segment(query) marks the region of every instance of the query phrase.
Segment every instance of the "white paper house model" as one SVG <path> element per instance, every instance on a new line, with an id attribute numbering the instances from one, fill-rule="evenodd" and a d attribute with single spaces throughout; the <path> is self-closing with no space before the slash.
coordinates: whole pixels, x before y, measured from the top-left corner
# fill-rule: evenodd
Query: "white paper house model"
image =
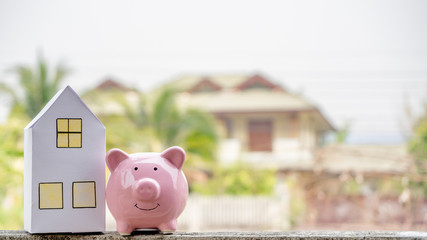
<path id="1" fill-rule="evenodd" d="M 105 128 L 99 120 L 89 109 L 71 87 L 67 86 L 56 94 L 41 111 L 26 127 L 24 131 L 24 229 L 31 233 L 68 232 L 98 232 L 105 231 L 105 152 L 106 148 L 105 135 Z"/>

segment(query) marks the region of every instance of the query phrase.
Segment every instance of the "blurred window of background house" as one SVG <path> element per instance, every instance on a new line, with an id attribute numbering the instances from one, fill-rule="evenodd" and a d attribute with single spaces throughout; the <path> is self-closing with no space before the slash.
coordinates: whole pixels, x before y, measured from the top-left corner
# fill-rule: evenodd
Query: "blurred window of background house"
<path id="1" fill-rule="evenodd" d="M 296 1 L 127 1 L 20 1 L 4 0 L 0 5 L 0 229 L 23 229 L 23 129 L 59 89 L 71 85 L 107 128 L 107 149 L 117 147 L 129 152 L 160 151 L 172 145 L 179 145 L 188 152 L 184 170 L 191 189 L 185 211 L 178 220 L 178 230 L 183 231 L 350 230 L 427 230 L 427 40 L 427 2 L 391 0 L 355 1 L 322 0 Z M 107 230 L 115 230 L 114 219 L 107 213 Z"/>

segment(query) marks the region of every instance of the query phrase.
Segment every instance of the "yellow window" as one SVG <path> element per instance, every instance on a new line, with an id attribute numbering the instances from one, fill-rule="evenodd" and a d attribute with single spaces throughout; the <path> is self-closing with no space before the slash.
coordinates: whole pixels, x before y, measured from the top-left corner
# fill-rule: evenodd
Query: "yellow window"
<path id="1" fill-rule="evenodd" d="M 81 148 L 82 146 L 82 119 L 78 118 L 58 118 L 57 121 L 57 147 L 60 148 Z"/>
<path id="2" fill-rule="evenodd" d="M 73 182 L 72 190 L 73 192 L 73 208 L 96 208 L 96 185 L 94 181 L 82 181 L 78 182 Z"/>
<path id="3" fill-rule="evenodd" d="M 81 127 L 82 123 L 82 120 L 80 119 L 69 119 L 69 132 L 80 132 L 82 131 Z"/>
<path id="4" fill-rule="evenodd" d="M 69 147 L 72 148 L 80 148 L 81 146 L 81 133 L 69 133 Z"/>
<path id="5" fill-rule="evenodd" d="M 63 207 L 63 184 L 59 182 L 54 182 L 56 183 L 39 183 L 39 209 L 62 209 Z"/>
<path id="6" fill-rule="evenodd" d="M 67 148 L 68 146 L 69 141 L 68 140 L 68 133 L 58 133 L 57 142 L 57 146 L 61 148 Z"/>
<path id="7" fill-rule="evenodd" d="M 68 119 L 57 119 L 57 131 L 60 132 L 68 132 Z"/>

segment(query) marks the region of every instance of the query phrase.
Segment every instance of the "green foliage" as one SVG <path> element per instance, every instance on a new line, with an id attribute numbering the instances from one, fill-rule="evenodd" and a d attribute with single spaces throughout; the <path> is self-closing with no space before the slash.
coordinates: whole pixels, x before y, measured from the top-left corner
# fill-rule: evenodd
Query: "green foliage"
<path id="1" fill-rule="evenodd" d="M 269 195 L 273 194 L 274 188 L 276 182 L 275 171 L 271 169 L 259 169 L 243 163 L 239 162 L 228 167 L 222 167 L 218 166 L 214 169 L 212 177 L 205 182 L 196 182 L 191 186 L 191 190 L 198 193 L 206 195 Z"/>
<path id="2" fill-rule="evenodd" d="M 410 139 L 408 144 L 409 150 L 415 158 L 415 164 L 418 175 L 419 176 L 413 177 L 412 176 L 409 186 L 412 192 L 412 196 L 417 197 L 427 197 L 427 180 L 426 182 L 427 174 L 427 104 L 425 104 L 424 109 L 424 113 L 415 123 L 413 127 L 413 137 Z"/>
<path id="3" fill-rule="evenodd" d="M 131 123 L 135 133 L 139 133 L 141 137 L 138 139 L 138 144 L 147 151 L 159 152 L 171 146 L 177 145 L 186 149 L 187 155 L 187 161 L 186 166 L 204 165 L 214 162 L 217 148 L 218 137 L 214 118 L 209 114 L 200 110 L 194 109 L 180 109 L 176 102 L 176 92 L 170 89 L 164 89 L 151 101 L 147 101 L 146 97 L 140 94 L 136 106 L 132 106 L 122 98 L 118 100 L 126 110 L 126 115 Z M 109 128 L 108 121 L 105 126 Z M 120 148 L 120 145 L 115 146 Z"/>
<path id="4" fill-rule="evenodd" d="M 343 185 L 340 190 L 337 194 L 339 195 L 354 196 L 358 196 L 363 194 L 362 190 L 363 186 L 369 186 L 375 190 L 376 194 L 383 196 L 399 196 L 404 190 L 404 186 L 403 186 L 401 177 L 395 177 L 390 176 L 382 178 L 369 178 L 358 182 L 356 178 L 350 178 L 346 181 L 339 183 Z"/>
<path id="5" fill-rule="evenodd" d="M 414 198 L 423 198 L 427 197 L 427 184 L 425 180 L 413 180 L 409 182 L 409 187 L 411 190 L 411 196 Z"/>
<path id="6" fill-rule="evenodd" d="M 23 92 L 22 97 L 14 87 L 0 82 L 0 91 L 10 95 L 12 98 L 14 103 L 14 107 L 23 108 L 26 114 L 31 118 L 35 117 L 38 113 L 59 89 L 64 77 L 69 74 L 69 70 L 63 66 L 59 65 L 51 77 L 49 74 L 48 67 L 46 61 L 40 56 L 35 70 L 30 67 L 21 65 L 13 68 L 12 71 L 18 76 L 20 88 Z"/>
<path id="7" fill-rule="evenodd" d="M 144 142 L 142 138 L 148 134 L 143 134 L 143 131 L 134 127 L 129 119 L 121 116 L 101 116 L 100 119 L 106 127 L 106 145 L 107 149 L 116 148 L 120 148 L 128 152 L 133 152 L 137 151 L 138 147 L 141 148 L 142 143 Z M 142 151 L 147 151 L 146 148 Z"/>
<path id="8" fill-rule="evenodd" d="M 397 196 L 401 195 L 405 188 L 404 184 L 402 182 L 402 178 L 398 176 L 396 177 L 389 177 L 387 180 L 379 181 L 377 191 L 380 195 L 384 195 L 384 196 L 388 195 L 392 195 Z"/>
<path id="9" fill-rule="evenodd" d="M 0 125 L 0 229 L 22 229 L 23 223 L 23 140 L 23 129 L 28 121 L 28 118 L 22 117 L 12 117 L 4 124 Z M 19 116 L 16 112 L 15 114 Z"/>
<path id="10" fill-rule="evenodd" d="M 304 189 L 300 187 L 300 179 L 295 175 L 291 175 L 286 178 L 286 183 L 288 188 L 289 194 L 293 197 L 290 197 L 289 208 L 289 217 L 291 227 L 296 226 L 301 222 L 304 221 L 304 212 L 306 211 L 307 207 L 306 205 L 305 194 L 303 190 Z"/>
<path id="11" fill-rule="evenodd" d="M 413 134 L 414 134 L 412 138 L 409 142 L 409 149 L 411 153 L 415 156 L 416 160 L 415 160 L 418 173 L 423 175 L 427 175 L 427 106 L 426 104 L 424 114 L 416 122 L 413 128 Z"/>
<path id="12" fill-rule="evenodd" d="M 335 142 L 338 143 L 344 143 L 346 140 L 349 134 L 351 128 L 351 124 L 348 120 L 347 122 L 345 122 L 344 126 L 337 130 L 334 135 L 335 137 Z"/>
<path id="13" fill-rule="evenodd" d="M 351 178 L 343 183 L 342 190 L 342 194 L 347 195 L 353 196 L 357 196 L 357 195 L 361 194 L 361 190 L 362 184 L 358 183 L 354 178 Z"/>
<path id="14" fill-rule="evenodd" d="M 117 113 L 117 108 L 129 107 L 124 92 L 113 89 L 100 91 L 96 89 L 87 92 L 81 95 L 83 99 L 90 109 L 95 110 L 97 116 L 106 128 L 106 146 L 107 150 L 113 148 L 120 148 L 126 152 L 149 151 L 150 149 L 146 147 L 149 141 L 148 138 L 149 134 L 144 131 L 143 126 L 135 122 L 136 116 L 125 116 L 125 110 L 123 109 Z M 112 112 L 108 112 L 112 109 L 116 109 Z"/>

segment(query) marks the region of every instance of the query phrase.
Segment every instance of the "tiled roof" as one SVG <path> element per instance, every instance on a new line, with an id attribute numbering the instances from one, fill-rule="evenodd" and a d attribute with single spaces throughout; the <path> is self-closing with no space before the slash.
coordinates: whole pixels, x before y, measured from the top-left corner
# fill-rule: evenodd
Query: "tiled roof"
<path id="1" fill-rule="evenodd" d="M 315 105 L 309 102 L 301 96 L 291 93 L 285 90 L 280 86 L 259 75 L 187 75 L 180 77 L 166 85 L 179 91 L 180 93 L 178 101 L 181 106 L 188 107 L 197 107 L 213 113 L 254 113 L 277 112 L 290 112 L 311 111 L 323 121 L 324 130 L 333 130 L 333 127 L 320 112 Z"/>
<path id="2" fill-rule="evenodd" d="M 241 92 L 229 91 L 221 91 L 217 93 L 210 93 L 190 94 L 184 93 L 180 95 L 180 103 L 187 106 L 200 107 L 210 112 L 216 113 L 229 112 L 275 112 L 292 111 L 315 110 L 314 106 L 297 96 L 281 92 L 275 92 L 263 90 L 249 90 Z"/>
<path id="3" fill-rule="evenodd" d="M 207 76 L 199 75 L 183 75 L 179 77 L 175 80 L 166 85 L 180 91 L 187 91 L 194 87 L 198 83 L 202 80 L 207 79 L 213 83 L 221 86 L 224 90 L 233 88 L 237 86 L 243 82 L 247 80 L 248 76 L 246 75 L 234 75 L 211 75 Z"/>
<path id="4" fill-rule="evenodd" d="M 117 90 L 125 92 L 130 91 L 132 90 L 119 82 L 109 78 L 110 79 L 107 79 L 102 82 L 97 86 L 94 88 L 97 90 L 105 91 L 106 90 Z"/>

